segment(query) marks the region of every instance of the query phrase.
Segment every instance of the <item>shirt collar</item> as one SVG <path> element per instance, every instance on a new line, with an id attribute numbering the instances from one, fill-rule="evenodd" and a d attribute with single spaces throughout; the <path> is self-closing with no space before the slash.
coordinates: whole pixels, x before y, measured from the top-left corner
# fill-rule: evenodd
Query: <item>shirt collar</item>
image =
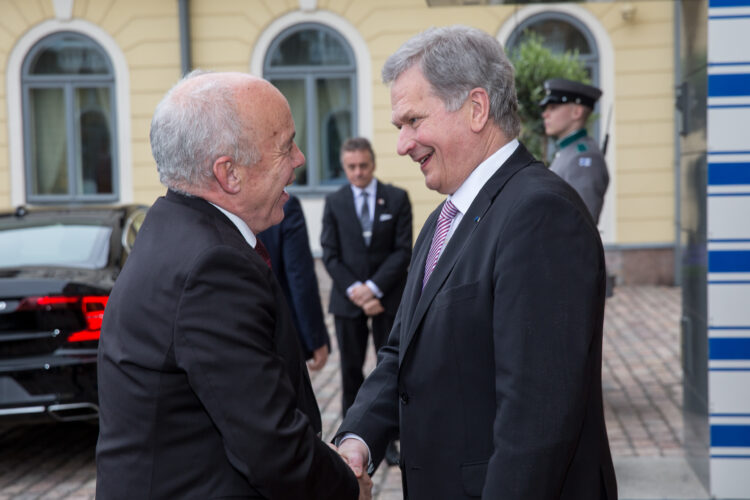
<path id="1" fill-rule="evenodd" d="M 519 145 L 518 139 L 514 139 L 506 144 L 478 165 L 456 191 L 448 197 L 461 213 L 465 214 L 484 185 L 507 160 Z"/>
<path id="2" fill-rule="evenodd" d="M 570 134 L 557 142 L 558 149 L 562 149 L 576 141 L 582 138 L 587 136 L 587 131 L 584 127 L 584 129 L 580 129 L 574 133 Z"/>
<path id="3" fill-rule="evenodd" d="M 350 184 L 350 186 L 355 197 L 359 196 L 363 191 L 367 192 L 369 199 L 374 199 L 376 192 L 377 180 L 374 176 L 370 183 L 364 188 L 360 188 Z"/>
<path id="4" fill-rule="evenodd" d="M 246 223 L 238 216 L 217 205 L 213 203 L 209 202 L 210 203 L 230 219 L 231 222 L 235 225 L 249 245 L 254 249 L 256 245 L 256 237 L 252 231 Z"/>

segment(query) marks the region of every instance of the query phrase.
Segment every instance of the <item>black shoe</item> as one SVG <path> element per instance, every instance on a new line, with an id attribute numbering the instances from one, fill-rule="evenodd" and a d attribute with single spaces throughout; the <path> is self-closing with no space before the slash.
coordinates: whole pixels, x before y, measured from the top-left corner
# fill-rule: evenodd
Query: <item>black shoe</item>
<path id="1" fill-rule="evenodd" d="M 399 465 L 399 452 L 397 447 L 395 441 L 393 441 L 388 444 L 385 454 L 386 463 L 390 466 L 394 466 Z"/>

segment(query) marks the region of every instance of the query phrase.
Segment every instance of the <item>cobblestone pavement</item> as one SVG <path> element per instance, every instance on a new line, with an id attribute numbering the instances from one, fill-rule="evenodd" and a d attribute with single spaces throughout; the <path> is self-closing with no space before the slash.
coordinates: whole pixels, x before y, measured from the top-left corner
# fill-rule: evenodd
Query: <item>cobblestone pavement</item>
<path id="1" fill-rule="evenodd" d="M 682 414 L 682 381 L 679 322 L 681 314 L 680 289 L 657 287 L 619 287 L 612 298 L 608 299 L 605 309 L 605 331 L 603 347 L 603 388 L 606 419 L 612 454 L 621 457 L 644 456 L 684 456 Z"/>
<path id="2" fill-rule="evenodd" d="M 684 457 L 681 406 L 681 379 L 679 338 L 680 288 L 627 286 L 617 288 L 606 306 L 603 375 L 605 409 L 612 450 L 614 458 Z M 96 427 L 86 424 L 67 424 L 0 428 L 0 499 L 93 499 L 95 486 L 94 448 L 96 440 Z M 324 369 L 311 375 L 323 419 L 323 439 L 330 439 L 340 423 L 341 404 L 338 352 L 335 348 Z M 399 468 L 382 465 L 374 477 L 374 495 L 377 500 L 402 500 Z M 321 278 L 322 295 L 326 296 L 330 283 Z M 368 357 L 366 369 L 374 367 L 374 356 L 372 352 Z M 332 340 L 335 344 L 331 318 L 327 318 Z"/>

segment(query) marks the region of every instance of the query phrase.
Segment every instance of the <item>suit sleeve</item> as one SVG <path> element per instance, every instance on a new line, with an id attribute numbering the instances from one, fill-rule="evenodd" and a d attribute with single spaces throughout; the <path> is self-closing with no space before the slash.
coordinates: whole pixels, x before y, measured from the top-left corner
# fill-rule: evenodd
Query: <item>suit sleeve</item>
<path id="1" fill-rule="evenodd" d="M 272 272 L 239 250 L 218 246 L 198 258 L 185 282 L 175 327 L 175 360 L 187 375 L 190 384 L 223 437 L 226 454 L 233 466 L 270 499 L 356 498 L 358 490 L 356 480 L 344 462 L 318 438 L 308 418 L 296 408 L 296 393 L 282 360 L 275 351 L 275 316 L 278 310 L 268 286 Z"/>
<path id="2" fill-rule="evenodd" d="M 399 426 L 398 372 L 399 342 L 403 308 L 399 308 L 387 343 L 378 351 L 376 368 L 365 379 L 352 406 L 347 411 L 346 416 L 333 439 L 338 439 L 349 433 L 354 433 L 363 439 L 370 449 L 372 463 L 376 466 L 382 461 L 387 445 L 393 440 L 398 438 Z"/>
<path id="3" fill-rule="evenodd" d="M 490 459 L 482 498 L 525 499 L 558 497 L 583 426 L 586 410 L 595 391 L 599 391 L 597 374 L 601 366 L 601 326 L 604 296 L 604 263 L 596 229 L 580 204 L 559 194 L 537 192 L 525 197 L 509 216 L 509 222 L 500 235 L 495 256 L 493 330 L 495 367 L 496 411 L 493 429 L 494 450 Z"/>
<path id="4" fill-rule="evenodd" d="M 396 225 L 394 245 L 393 249 L 370 278 L 380 289 L 386 295 L 402 282 L 407 271 L 412 251 L 412 210 L 408 194 L 404 191 L 399 190 L 399 201 L 396 216 Z"/>
<path id="5" fill-rule="evenodd" d="M 285 206 L 285 217 L 281 224 L 283 261 L 292 301 L 292 307 L 298 319 L 298 327 L 300 336 L 307 349 L 311 352 L 325 345 L 329 345 L 329 337 L 324 321 L 317 278 L 314 270 L 315 264 L 310 250 L 307 230 L 303 212 L 299 200 L 292 196 Z"/>
<path id="6" fill-rule="evenodd" d="M 345 263 L 342 256 L 342 241 L 341 228 L 333 208 L 335 202 L 331 197 L 334 195 L 329 195 L 325 202 L 322 225 L 321 236 L 321 244 L 323 252 L 323 262 L 333 281 L 334 286 L 345 296 L 347 287 L 359 280 L 356 275 Z"/>

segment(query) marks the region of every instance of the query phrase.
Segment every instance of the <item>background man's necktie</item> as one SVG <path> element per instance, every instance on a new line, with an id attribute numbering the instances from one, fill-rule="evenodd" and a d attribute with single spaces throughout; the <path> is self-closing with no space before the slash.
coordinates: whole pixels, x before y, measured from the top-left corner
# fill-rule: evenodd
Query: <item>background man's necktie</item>
<path id="1" fill-rule="evenodd" d="M 456 207 L 449 199 L 444 204 L 438 218 L 436 228 L 428 255 L 426 260 L 423 284 L 423 289 L 426 284 L 431 274 L 435 267 L 444 245 L 452 222 L 459 210 Z"/>
<path id="2" fill-rule="evenodd" d="M 365 190 L 361 192 L 363 202 L 361 207 L 360 214 L 360 220 L 362 228 L 363 235 L 366 245 L 369 246 L 371 240 L 372 230 L 372 221 L 370 215 L 368 200 L 368 194 Z"/>
<path id="3" fill-rule="evenodd" d="M 270 255 L 266 247 L 260 240 L 256 238 L 255 251 L 261 256 L 270 269 L 272 266 Z"/>

